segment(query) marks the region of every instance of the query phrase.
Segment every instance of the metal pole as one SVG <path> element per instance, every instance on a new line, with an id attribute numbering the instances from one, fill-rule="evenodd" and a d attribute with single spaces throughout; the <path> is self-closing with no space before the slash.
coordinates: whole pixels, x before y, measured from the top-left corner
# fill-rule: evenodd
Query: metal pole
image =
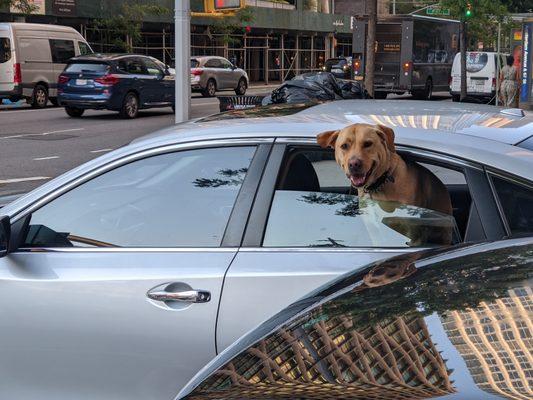
<path id="1" fill-rule="evenodd" d="M 500 75 L 500 58 L 501 60 L 500 51 L 500 42 L 501 28 L 501 24 L 499 21 L 498 26 L 498 31 L 497 46 L 496 75 L 496 84 L 495 105 L 498 106 L 499 98 Z"/>
<path id="2" fill-rule="evenodd" d="M 392 14 L 395 15 L 396 15 L 396 0 L 393 0 L 392 5 Z"/>
<path id="3" fill-rule="evenodd" d="M 190 110 L 191 93 L 190 82 L 190 0 L 175 0 L 175 122 L 178 123 L 189 120 Z"/>

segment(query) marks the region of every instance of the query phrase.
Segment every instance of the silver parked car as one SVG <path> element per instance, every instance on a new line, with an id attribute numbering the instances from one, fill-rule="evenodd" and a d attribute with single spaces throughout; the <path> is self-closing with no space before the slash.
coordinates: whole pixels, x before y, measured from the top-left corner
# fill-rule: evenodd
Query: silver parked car
<path id="1" fill-rule="evenodd" d="M 20 198 L 0 210 L 4 216 L 0 237 L 10 230 L 8 255 L 0 253 L 0 343 L 0 368 L 2 372 L 0 399 L 169 399 L 210 360 L 246 332 L 312 290 L 343 273 L 360 268 L 371 262 L 420 249 L 408 246 L 409 235 L 395 230 L 391 220 L 422 226 L 438 226 L 442 216 L 429 210 L 403 206 L 384 212 L 368 201 L 359 203 L 342 171 L 335 163 L 332 151 L 318 146 L 314 135 L 355 122 L 380 122 L 394 127 L 398 152 L 407 159 L 424 164 L 443 181 L 451 195 L 454 210 L 455 242 L 493 240 L 508 236 L 533 233 L 533 152 L 527 149 L 533 119 L 516 111 L 505 111 L 490 106 L 409 101 L 348 100 L 309 106 L 288 104 L 227 113 L 168 128 L 80 166 Z"/>
<path id="2" fill-rule="evenodd" d="M 211 97 L 215 96 L 216 92 L 222 90 L 234 90 L 237 95 L 245 95 L 249 82 L 247 74 L 244 70 L 235 66 L 229 61 L 223 57 L 211 56 L 204 56 L 191 58 L 191 88 L 193 92 L 201 92 L 204 97 Z"/>

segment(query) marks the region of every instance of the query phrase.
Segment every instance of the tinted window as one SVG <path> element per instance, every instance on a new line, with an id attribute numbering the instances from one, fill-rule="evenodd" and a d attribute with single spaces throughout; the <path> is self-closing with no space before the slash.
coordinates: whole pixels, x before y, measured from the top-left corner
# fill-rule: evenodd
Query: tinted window
<path id="1" fill-rule="evenodd" d="M 466 66 L 467 72 L 475 73 L 480 71 L 487 65 L 488 61 L 488 53 L 472 52 L 468 52 L 467 55 Z"/>
<path id="2" fill-rule="evenodd" d="M 11 43 L 9 38 L 0 38 L 0 64 L 9 61 L 11 58 Z"/>
<path id="3" fill-rule="evenodd" d="M 129 58 L 127 59 L 121 59 L 118 63 L 118 69 L 124 72 L 131 74 L 145 74 L 146 70 L 142 62 L 138 59 Z"/>
<path id="4" fill-rule="evenodd" d="M 74 41 L 70 40 L 63 40 L 51 39 L 50 44 L 52 55 L 52 61 L 55 63 L 65 63 L 71 58 L 75 56 Z"/>
<path id="5" fill-rule="evenodd" d="M 78 42 L 79 49 L 80 51 L 80 55 L 92 54 L 93 52 L 92 50 L 86 43 L 82 42 Z"/>
<path id="6" fill-rule="evenodd" d="M 405 247 L 449 243 L 453 230 L 455 242 L 459 240 L 455 218 L 430 210 L 388 202 L 377 202 L 365 199 L 360 200 L 343 172 L 335 161 L 333 151 L 300 149 L 296 148 L 287 152 L 278 180 L 265 235 L 263 245 L 269 247 Z M 466 211 L 464 223 L 466 224 L 470 203 L 470 199 L 463 175 L 440 167 L 437 176 L 444 176 L 455 185 L 458 193 L 466 192 L 460 209 Z"/>
<path id="7" fill-rule="evenodd" d="M 525 140 L 517 144 L 517 146 L 525 149 L 533 151 L 533 135 Z"/>
<path id="8" fill-rule="evenodd" d="M 199 64 L 198 60 L 194 59 L 191 59 L 191 68 L 195 68 L 199 66 Z"/>
<path id="9" fill-rule="evenodd" d="M 209 59 L 204 65 L 204 67 L 209 68 L 220 68 L 222 67 L 221 63 L 219 59 Z"/>
<path id="10" fill-rule="evenodd" d="M 214 149 L 200 149 L 160 155 L 133 162 L 108 172 L 85 183 L 52 201 L 32 214 L 25 246 L 34 247 L 184 247 L 219 246 L 236 198 L 254 152 L 255 147 L 229 147 Z"/>
<path id="11" fill-rule="evenodd" d="M 75 63 L 67 65 L 64 72 L 73 73 L 87 72 L 94 73 L 103 73 L 107 72 L 109 68 L 109 64 L 99 63 Z"/>
<path id="12" fill-rule="evenodd" d="M 510 229 L 513 235 L 529 234 L 533 233 L 533 189 L 525 187 L 497 177 L 493 177 L 492 179 Z"/>
<path id="13" fill-rule="evenodd" d="M 149 75 L 153 75 L 157 76 L 162 74 L 162 72 L 159 68 L 157 64 L 153 61 L 149 59 L 143 59 L 144 64 Z"/>

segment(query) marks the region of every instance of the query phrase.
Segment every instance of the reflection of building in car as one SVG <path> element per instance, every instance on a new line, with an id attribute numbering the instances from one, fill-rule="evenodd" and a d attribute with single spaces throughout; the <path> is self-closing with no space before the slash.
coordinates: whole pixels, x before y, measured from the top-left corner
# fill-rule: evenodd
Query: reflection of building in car
<path id="1" fill-rule="evenodd" d="M 511 399 L 531 399 L 533 393 L 531 389 L 533 374 L 533 362 L 531 356 L 531 351 L 533 344 L 532 327 L 531 323 L 533 315 L 533 293 L 530 287 L 523 287 L 509 290 L 507 296 L 491 302 L 482 302 L 477 308 L 473 309 L 450 312 L 446 317 L 441 317 L 445 329 L 450 339 L 465 360 L 471 374 L 476 384 L 483 390 Z"/>
<path id="2" fill-rule="evenodd" d="M 282 330 L 260 342 L 221 369 L 202 385 L 202 391 L 214 393 L 202 395 L 200 399 L 242 399 L 294 398 L 315 399 L 374 399 L 378 400 L 397 399 L 424 399 L 446 395 L 454 392 L 446 364 L 433 343 L 423 318 L 413 315 L 385 321 L 374 326 L 361 327 L 348 316 L 329 318 L 327 314 L 316 313 L 314 318 L 302 325 Z M 231 390 L 216 391 L 233 385 Z"/>

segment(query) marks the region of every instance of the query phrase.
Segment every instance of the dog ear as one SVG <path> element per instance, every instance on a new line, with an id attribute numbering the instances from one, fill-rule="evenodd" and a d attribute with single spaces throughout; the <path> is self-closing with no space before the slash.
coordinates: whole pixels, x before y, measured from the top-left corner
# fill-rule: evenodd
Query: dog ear
<path id="1" fill-rule="evenodd" d="M 336 131 L 326 131 L 321 133 L 317 135 L 317 143 L 323 148 L 333 148 L 335 147 L 335 143 L 337 139 L 340 132 L 339 130 L 334 130 Z"/>
<path id="2" fill-rule="evenodd" d="M 394 143 L 395 137 L 394 131 L 390 128 L 386 126 L 379 124 L 377 125 L 378 131 L 378 133 L 382 134 L 386 144 L 389 150 L 394 153 L 395 151 L 395 147 Z"/>

